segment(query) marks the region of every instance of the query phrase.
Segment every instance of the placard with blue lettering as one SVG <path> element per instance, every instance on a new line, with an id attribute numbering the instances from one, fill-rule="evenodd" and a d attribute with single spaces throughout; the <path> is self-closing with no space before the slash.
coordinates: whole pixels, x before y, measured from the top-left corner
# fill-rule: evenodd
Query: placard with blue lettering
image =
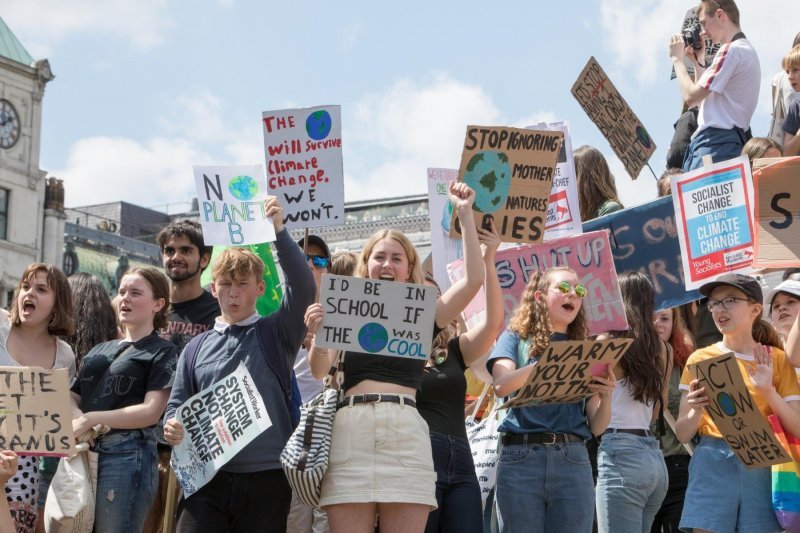
<path id="1" fill-rule="evenodd" d="M 176 419 L 184 426 L 184 439 L 172 448 L 171 465 L 186 497 L 190 496 L 211 480 L 217 471 L 260 434 L 272 425 L 261 396 L 247 368 L 241 362 L 234 372 L 202 390 L 185 401 L 176 411 Z"/>
<path id="2" fill-rule="evenodd" d="M 670 178 L 681 252 L 686 289 L 697 288 L 722 274 L 733 271 L 751 273 L 754 254 L 754 197 L 750 164 L 748 157 L 744 155 L 736 158 L 704 167 Z"/>
<path id="3" fill-rule="evenodd" d="M 288 229 L 328 226 L 344 224 L 344 186 L 341 125 L 341 107 L 336 105 L 262 112 L 262 118 L 268 187 L 272 194 L 278 196 L 284 208 L 285 224 Z"/>
<path id="4" fill-rule="evenodd" d="M 246 166 L 194 166 L 193 168 L 199 204 L 200 221 L 203 229 L 204 242 L 208 245 L 246 245 L 275 241 L 275 232 L 271 217 L 267 216 L 264 202 L 268 194 L 263 175 L 263 169 L 259 164 Z"/>
<path id="5" fill-rule="evenodd" d="M 681 259 L 681 251 L 674 216 L 674 209 L 671 197 L 663 197 L 650 202 L 623 210 L 583 223 L 584 233 L 606 228 L 611 231 L 610 243 L 617 274 L 627 271 L 639 271 L 651 281 L 655 290 L 655 306 L 657 310 L 675 307 L 701 298 L 697 290 L 686 290 L 684 283 Z"/>
<path id="6" fill-rule="evenodd" d="M 315 347 L 425 360 L 429 357 L 432 341 L 437 295 L 436 289 L 432 286 L 325 274 L 322 278 L 320 300 L 325 314 L 315 337 Z"/>

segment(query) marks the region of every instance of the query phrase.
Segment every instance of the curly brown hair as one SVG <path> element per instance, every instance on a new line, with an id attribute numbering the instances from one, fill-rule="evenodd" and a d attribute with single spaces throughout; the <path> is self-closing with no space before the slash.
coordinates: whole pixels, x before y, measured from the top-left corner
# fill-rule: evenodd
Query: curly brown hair
<path id="1" fill-rule="evenodd" d="M 518 334 L 521 339 L 531 339 L 528 356 L 532 357 L 541 354 L 549 344 L 552 330 L 549 318 L 549 312 L 544 298 L 536 298 L 536 292 L 545 293 L 550 289 L 553 273 L 565 271 L 577 275 L 573 269 L 565 266 L 551 268 L 544 272 L 540 271 L 535 272 L 527 283 L 520 300 L 509 322 L 508 330 Z M 583 305 L 582 304 L 576 317 L 567 329 L 567 337 L 571 340 L 584 340 L 588 329 L 586 317 Z"/>

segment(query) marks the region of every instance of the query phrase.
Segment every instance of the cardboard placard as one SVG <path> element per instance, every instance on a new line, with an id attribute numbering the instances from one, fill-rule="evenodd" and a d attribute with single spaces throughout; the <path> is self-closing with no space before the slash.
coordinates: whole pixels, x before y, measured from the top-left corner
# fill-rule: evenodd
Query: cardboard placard
<path id="1" fill-rule="evenodd" d="M 337 105 L 267 111 L 262 113 L 268 189 L 271 193 L 279 197 L 284 208 L 285 224 L 288 229 L 328 226 L 344 224 L 344 185 L 341 128 L 341 107 Z"/>
<path id="2" fill-rule="evenodd" d="M 774 267 L 783 268 L 800 266 L 800 157 L 786 158 L 756 171 L 753 176 L 756 197 L 755 208 L 755 251 L 754 266 L 760 268 L 769 268 Z"/>
<path id="3" fill-rule="evenodd" d="M 199 202 L 200 220 L 206 245 L 246 245 L 275 241 L 275 232 L 271 217 L 267 217 L 264 201 L 268 195 L 264 182 L 263 170 L 259 164 L 247 166 L 194 166 L 193 169 Z"/>
<path id="4" fill-rule="evenodd" d="M 452 205 L 449 201 L 449 183 L 457 181 L 458 171 L 454 169 L 427 168 L 428 184 L 428 195 L 430 219 L 430 231 L 433 271 L 433 276 L 443 293 L 450 287 L 451 283 L 447 273 L 447 265 L 463 256 L 462 241 L 451 237 L 450 232 L 452 213 Z"/>
<path id="5" fill-rule="evenodd" d="M 520 388 L 516 395 L 504 404 L 501 408 L 521 407 L 541 404 L 572 403 L 588 397 L 595 393 L 588 387 L 595 376 L 607 376 L 609 369 L 613 369 L 632 343 L 633 339 L 612 339 L 601 341 L 560 341 L 551 343 L 533 366 L 532 370 L 524 386 Z"/>
<path id="6" fill-rule="evenodd" d="M 705 389 L 709 402 L 705 409 L 710 416 L 723 438 L 747 468 L 757 468 L 789 462 L 793 459 L 777 440 L 769 423 L 758 409 L 746 386 L 734 354 L 729 352 L 697 363 L 689 366 L 691 372 Z"/>
<path id="7" fill-rule="evenodd" d="M 240 362 L 237 370 L 189 398 L 176 411 L 176 418 L 184 427 L 184 439 L 172 449 L 171 465 L 186 497 L 190 496 L 211 480 L 217 471 L 272 424 L 260 394 L 247 368 Z"/>
<path id="8" fill-rule="evenodd" d="M 584 223 L 583 228 L 585 232 L 606 229 L 611 231 L 611 249 L 617 272 L 638 271 L 649 278 L 655 288 L 655 311 L 678 306 L 702 298 L 697 290 L 686 290 L 684 283 L 683 269 L 677 228 L 675 224 L 672 198 L 664 197 L 641 205 L 625 209 Z"/>
<path id="9" fill-rule="evenodd" d="M 69 390 L 67 369 L 45 369 L 37 367 L 0 367 L 0 449 L 7 449 L 27 455 L 66 456 L 72 455 L 75 450 L 75 441 L 72 429 L 72 403 Z"/>
<path id="10" fill-rule="evenodd" d="M 432 341 L 437 295 L 434 286 L 403 283 L 325 274 L 322 278 L 320 299 L 325 315 L 315 337 L 315 346 L 374 354 L 425 360 L 429 357 Z"/>
<path id="11" fill-rule="evenodd" d="M 621 294 L 611 252 L 607 231 L 596 231 L 534 245 L 527 245 L 499 250 L 496 254 L 495 263 L 504 298 L 505 318 L 506 324 L 515 309 L 532 274 L 556 266 L 568 266 L 575 270 L 580 282 L 587 290 L 587 295 L 583 302 L 588 323 L 590 336 L 613 330 L 627 330 L 628 326 L 623 307 Z M 482 288 L 462 313 L 469 328 L 473 326 L 482 318 L 485 306 L 485 296 Z M 464 261 L 459 259 L 448 267 L 451 277 L 455 281 L 464 277 Z"/>
<path id="12" fill-rule="evenodd" d="M 670 177 L 674 206 L 686 288 L 695 289 L 722 274 L 733 271 L 745 274 L 752 272 L 754 237 L 753 206 L 754 198 L 749 159 L 745 154 L 736 158 Z"/>
<path id="13" fill-rule="evenodd" d="M 607 76 L 594 57 L 591 57 L 573 86 L 571 91 L 589 117 L 609 142 L 614 152 L 621 161 L 632 179 L 636 179 L 656 149 L 655 143 L 638 118 Z"/>
<path id="14" fill-rule="evenodd" d="M 459 181 L 465 183 L 475 190 L 476 198 L 473 206 L 477 226 L 482 227 L 487 216 L 492 215 L 503 242 L 535 243 L 543 240 L 547 213 L 547 206 L 558 157 L 563 141 L 563 134 L 559 131 L 539 131 L 517 128 L 468 126 L 458 176 Z M 451 236 L 458 237 L 458 228 L 454 219 L 451 229 Z"/>

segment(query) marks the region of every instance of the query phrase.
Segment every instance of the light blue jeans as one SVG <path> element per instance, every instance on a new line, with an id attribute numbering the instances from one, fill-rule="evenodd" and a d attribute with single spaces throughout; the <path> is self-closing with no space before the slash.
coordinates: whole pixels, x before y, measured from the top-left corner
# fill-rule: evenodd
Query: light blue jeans
<path id="1" fill-rule="evenodd" d="M 655 516 L 659 509 L 668 489 L 668 476 L 665 463 L 660 450 L 658 441 L 653 437 L 643 437 L 622 433 L 603 435 L 598 452 L 598 477 L 596 490 L 598 529 L 599 533 L 649 533 Z"/>
<path id="2" fill-rule="evenodd" d="M 141 531 L 148 512 L 153 502 L 158 486 L 156 438 L 152 429 L 119 430 L 101 438 L 92 450 L 98 453 L 98 471 L 94 530 L 100 532 L 137 532 Z"/>
<path id="3" fill-rule="evenodd" d="M 592 529 L 594 504 L 594 493 L 591 466 L 585 444 L 580 441 L 550 445 L 502 445 L 498 468 L 495 499 L 497 508 L 499 528 L 502 533 L 544 533 L 568 532 L 573 533 L 590 533 Z"/>

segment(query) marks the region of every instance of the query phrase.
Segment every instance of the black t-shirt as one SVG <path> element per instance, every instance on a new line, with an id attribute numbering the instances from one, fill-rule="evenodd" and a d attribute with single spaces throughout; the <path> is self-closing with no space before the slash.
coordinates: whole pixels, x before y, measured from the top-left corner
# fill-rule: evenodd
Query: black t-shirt
<path id="1" fill-rule="evenodd" d="M 464 421 L 465 400 L 467 384 L 464 374 L 466 368 L 460 348 L 458 337 L 449 340 L 447 358 L 440 365 L 424 367 L 420 389 L 417 395 L 417 409 L 428 425 L 429 431 L 467 439 Z"/>
<path id="2" fill-rule="evenodd" d="M 81 396 L 80 409 L 84 412 L 112 410 L 143 403 L 146 392 L 166 389 L 172 386 L 178 353 L 174 344 L 161 339 L 154 330 L 151 334 L 133 343 L 115 340 L 100 344 L 91 349 L 84 359 L 78 377 L 70 389 Z"/>
<path id="3" fill-rule="evenodd" d="M 204 290 L 202 295 L 192 300 L 176 303 L 172 303 L 169 321 L 166 327 L 159 330 L 161 338 L 171 342 L 177 346 L 179 352 L 183 350 L 186 344 L 195 336 L 206 331 L 214 326 L 215 318 L 221 315 L 218 302 L 210 293 Z"/>

